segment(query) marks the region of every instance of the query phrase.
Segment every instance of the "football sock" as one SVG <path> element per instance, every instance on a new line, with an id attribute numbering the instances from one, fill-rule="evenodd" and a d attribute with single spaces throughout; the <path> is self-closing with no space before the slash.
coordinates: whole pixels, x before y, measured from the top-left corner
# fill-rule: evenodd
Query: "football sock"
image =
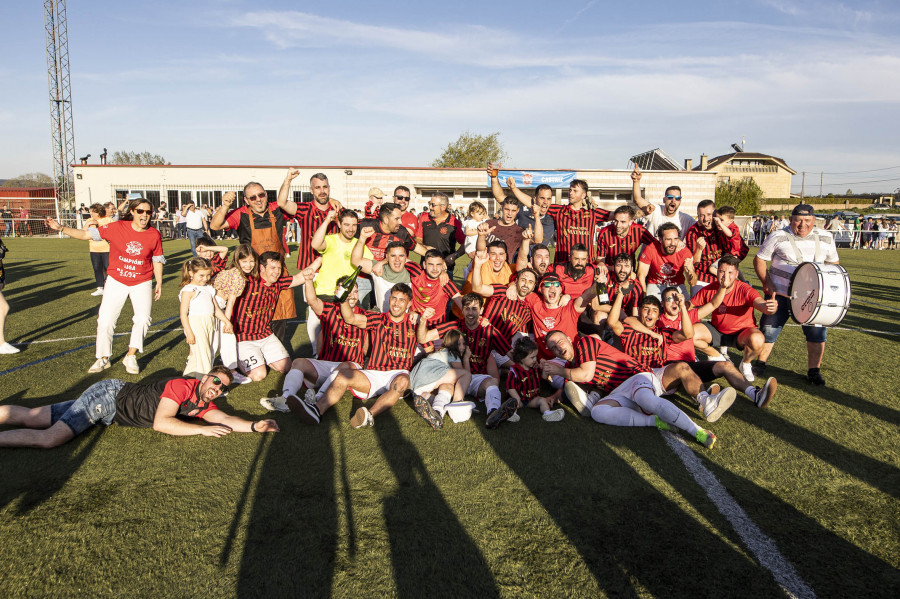
<path id="1" fill-rule="evenodd" d="M 632 399 L 645 411 L 658 416 L 662 420 L 667 423 L 685 431 L 692 436 L 700 429 L 686 414 L 669 401 L 656 396 L 654 392 L 648 388 L 640 388 L 634 394 Z"/>
<path id="2" fill-rule="evenodd" d="M 501 403 L 501 394 L 499 388 L 496 386 L 491 386 L 486 390 L 485 405 L 489 414 L 492 410 L 500 408 Z"/>
<path id="3" fill-rule="evenodd" d="M 751 401 L 755 401 L 756 399 L 756 395 L 757 391 L 756 387 L 752 386 L 748 386 L 744 391 L 747 396 Z"/>
<path id="4" fill-rule="evenodd" d="M 291 369 L 285 376 L 281 393 L 283 397 L 290 395 L 296 395 L 303 383 L 304 375 L 302 371 L 298 369 Z"/>
<path id="5" fill-rule="evenodd" d="M 451 394 L 446 391 L 439 391 L 435 397 L 432 405 L 435 410 L 436 411 L 443 416 L 446 412 L 446 405 L 451 402 L 452 398 Z"/>
<path id="6" fill-rule="evenodd" d="M 611 406 L 606 404 L 597 404 L 591 410 L 591 416 L 593 420 L 599 423 L 615 426 L 631 426 L 633 427 L 640 426 L 644 427 L 655 426 L 655 415 L 646 415 L 642 413 L 628 408 Z"/>

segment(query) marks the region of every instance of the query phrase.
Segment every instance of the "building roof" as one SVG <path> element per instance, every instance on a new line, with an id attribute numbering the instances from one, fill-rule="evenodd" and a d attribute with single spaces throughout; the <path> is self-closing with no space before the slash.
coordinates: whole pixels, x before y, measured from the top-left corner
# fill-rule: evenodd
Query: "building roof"
<path id="1" fill-rule="evenodd" d="M 630 161 L 643 170 L 656 170 L 675 171 L 682 170 L 679 164 L 670 156 L 659 148 L 651 150 L 630 157 Z"/>
<path id="2" fill-rule="evenodd" d="M 714 170 L 717 166 L 737 160 L 771 160 L 792 174 L 793 176 L 797 172 L 790 168 L 782 158 L 777 157 L 760 153 L 742 152 L 735 152 L 719 156 L 708 160 L 707 170 Z M 696 166 L 693 170 L 700 170 L 700 166 Z"/>

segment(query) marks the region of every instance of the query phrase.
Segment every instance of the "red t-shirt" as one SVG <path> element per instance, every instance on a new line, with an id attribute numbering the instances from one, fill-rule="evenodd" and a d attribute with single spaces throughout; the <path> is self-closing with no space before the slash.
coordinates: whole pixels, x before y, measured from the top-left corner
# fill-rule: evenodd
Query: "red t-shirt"
<path id="1" fill-rule="evenodd" d="M 547 308 L 542 297 L 532 294 L 523 299 L 531 313 L 531 323 L 539 353 L 539 357 L 543 359 L 551 359 L 555 357 L 546 347 L 546 335 L 553 330 L 559 330 L 565 333 L 570 339 L 574 340 L 578 337 L 577 324 L 579 315 L 574 306 L 574 300 L 562 307 L 552 308 Z"/>
<path id="2" fill-rule="evenodd" d="M 732 288 L 725 297 L 721 305 L 711 315 L 711 324 L 720 332 L 724 334 L 736 334 L 745 329 L 756 327 L 756 322 L 753 305 L 754 301 L 762 296 L 757 291 L 747 283 L 737 280 Z M 691 306 L 700 307 L 710 302 L 719 288 L 719 283 L 716 281 L 698 291 L 691 299 Z"/>
<path id="3" fill-rule="evenodd" d="M 668 343 L 666 347 L 665 361 L 668 363 L 678 361 L 692 362 L 696 361 L 695 347 L 692 338 L 679 343 Z M 665 314 L 661 314 L 658 322 L 658 326 L 670 331 L 682 330 L 680 313 L 674 319 L 670 318 Z M 698 308 L 692 308 L 687 311 L 692 324 L 699 322 Z"/>
<path id="4" fill-rule="evenodd" d="M 133 286 L 153 279 L 152 257 L 163 255 L 161 237 L 160 232 L 151 227 L 143 231 L 136 231 L 132 226 L 132 221 L 114 221 L 98 228 L 99 236 L 110 243 L 109 265 L 107 274 L 124 285 Z"/>
<path id="5" fill-rule="evenodd" d="M 574 300 L 581 296 L 594 282 L 595 270 L 592 265 L 587 265 L 584 272 L 578 279 L 574 279 L 568 269 L 569 263 L 551 265 L 552 272 L 556 273 L 559 277 L 562 284 L 563 292 L 568 295 Z"/>
<path id="6" fill-rule="evenodd" d="M 413 293 L 410 309 L 421 314 L 428 307 L 434 308 L 436 314 L 427 322 L 432 323 L 443 322 L 446 318 L 446 307 L 454 296 L 460 293 L 459 289 L 452 280 L 448 280 L 447 284 L 442 286 L 439 279 L 431 279 L 423 269 L 419 274 L 411 275 L 411 286 Z"/>
<path id="7" fill-rule="evenodd" d="M 416 216 L 408 211 L 401 212 L 401 222 L 402 226 L 406 228 L 410 235 L 411 236 L 415 236 L 419 226 L 419 222 Z"/>
<path id="8" fill-rule="evenodd" d="M 685 283 L 684 270 L 684 263 L 693 256 L 687 246 L 671 255 L 665 255 L 659 241 L 654 239 L 651 244 L 646 246 L 639 259 L 640 263 L 649 264 L 649 271 L 646 279 L 646 283 L 661 286 L 670 286 L 679 285 Z"/>
<path id="9" fill-rule="evenodd" d="M 742 260 L 746 257 L 749 252 L 749 248 L 741 236 L 738 226 L 733 222 L 728 226 L 729 230 L 732 234 L 730 238 L 725 239 L 725 253 L 727 253 L 735 256 Z"/>
<path id="10" fill-rule="evenodd" d="M 726 240 L 720 231 L 714 226 L 710 229 L 703 228 L 698 222 L 690 227 L 685 235 L 685 243 L 693 255 L 697 248 L 697 241 L 701 236 L 705 239 L 706 245 L 701 254 L 701 260 L 693 265 L 699 281 L 710 283 L 716 279 L 709 271 L 710 266 L 721 258 L 726 249 Z"/>

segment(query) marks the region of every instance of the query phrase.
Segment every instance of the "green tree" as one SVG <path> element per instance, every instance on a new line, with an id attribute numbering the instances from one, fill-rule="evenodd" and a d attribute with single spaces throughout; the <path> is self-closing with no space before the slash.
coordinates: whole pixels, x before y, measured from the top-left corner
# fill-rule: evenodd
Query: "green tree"
<path id="1" fill-rule="evenodd" d="M 846 194 L 848 196 L 854 195 L 853 194 L 852 189 L 847 189 Z"/>
<path id="2" fill-rule="evenodd" d="M 499 139 L 500 132 L 496 132 L 486 135 L 474 134 L 465 130 L 456 141 L 449 143 L 443 151 L 440 157 L 432 162 L 433 167 L 455 168 L 476 167 L 484 167 L 489 162 L 500 162 L 508 158 Z"/>
<path id="3" fill-rule="evenodd" d="M 38 172 L 27 173 L 5 181 L 2 187 L 54 187 L 54 180 L 52 176 Z"/>
<path id="4" fill-rule="evenodd" d="M 118 165 L 165 165 L 170 164 L 162 155 L 152 154 L 146 151 L 143 152 L 115 151 L 108 163 Z"/>
<path id="5" fill-rule="evenodd" d="M 759 207 L 763 198 L 763 192 L 756 182 L 748 177 L 738 181 L 727 183 L 721 183 L 716 187 L 715 202 L 716 208 L 727 205 L 734 207 L 737 215 L 756 215 L 759 211 Z"/>

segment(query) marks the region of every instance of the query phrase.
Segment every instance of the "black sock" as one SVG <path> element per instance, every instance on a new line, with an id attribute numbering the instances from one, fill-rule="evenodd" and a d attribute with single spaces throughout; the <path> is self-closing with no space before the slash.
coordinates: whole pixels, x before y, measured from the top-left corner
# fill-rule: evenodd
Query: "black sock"
<path id="1" fill-rule="evenodd" d="M 815 373 L 819 373 L 820 369 L 820 368 L 816 367 L 818 368 L 812 368 L 808 369 L 808 376 L 809 376 Z"/>

